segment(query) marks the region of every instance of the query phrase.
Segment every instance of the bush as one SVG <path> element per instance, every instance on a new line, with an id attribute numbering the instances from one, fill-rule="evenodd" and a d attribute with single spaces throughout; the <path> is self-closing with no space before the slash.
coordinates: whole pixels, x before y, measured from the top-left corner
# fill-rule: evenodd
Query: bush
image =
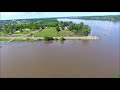
<path id="1" fill-rule="evenodd" d="M 53 37 L 44 37 L 44 40 L 48 41 L 53 40 L 54 40 Z"/>
<path id="2" fill-rule="evenodd" d="M 33 36 L 33 33 L 30 33 L 30 36 Z"/>
<path id="3" fill-rule="evenodd" d="M 29 40 L 29 38 L 26 39 Z"/>
<path id="4" fill-rule="evenodd" d="M 37 39 L 40 41 L 42 39 Z"/>
<path id="5" fill-rule="evenodd" d="M 59 39 L 55 38 L 53 39 L 57 41 Z"/>
<path id="6" fill-rule="evenodd" d="M 56 29 L 59 33 L 60 29 L 59 26 L 56 26 Z"/>
<path id="7" fill-rule="evenodd" d="M 59 40 L 63 41 L 64 39 L 65 41 L 64 37 L 61 37 Z"/>

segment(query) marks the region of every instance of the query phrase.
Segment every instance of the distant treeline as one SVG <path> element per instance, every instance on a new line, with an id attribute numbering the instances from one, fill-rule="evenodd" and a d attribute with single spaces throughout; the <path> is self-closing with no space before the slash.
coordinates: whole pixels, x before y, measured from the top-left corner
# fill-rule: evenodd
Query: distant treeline
<path id="1" fill-rule="evenodd" d="M 26 19 L 22 19 L 8 20 L 0 20 L 0 27 L 4 26 L 5 25 L 11 24 L 11 25 L 15 24 L 28 23 L 35 22 L 44 21 L 51 20 L 55 20 L 63 18 L 64 20 L 64 18 L 67 19 L 79 19 L 92 20 L 105 20 L 116 21 L 120 21 L 120 15 L 108 15 L 106 16 L 73 16 L 65 17 L 61 17 L 47 18 L 40 18 Z"/>
<path id="2" fill-rule="evenodd" d="M 120 15 L 110 15 L 108 16 L 81 16 L 83 17 L 78 16 L 74 17 L 70 17 L 70 19 L 78 19 L 91 20 L 103 20 L 116 21 L 120 21 Z"/>

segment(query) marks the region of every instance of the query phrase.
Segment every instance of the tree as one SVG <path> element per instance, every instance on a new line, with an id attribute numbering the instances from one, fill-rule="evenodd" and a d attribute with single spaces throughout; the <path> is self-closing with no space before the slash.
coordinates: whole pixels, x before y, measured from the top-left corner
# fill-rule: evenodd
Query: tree
<path id="1" fill-rule="evenodd" d="M 71 32 L 74 28 L 74 24 L 70 24 L 68 28 Z"/>
<path id="2" fill-rule="evenodd" d="M 20 32 L 24 33 L 23 32 L 23 29 L 21 27 Z"/>
<path id="3" fill-rule="evenodd" d="M 42 26 L 41 25 L 41 29 L 44 29 L 46 27 Z"/>
<path id="4" fill-rule="evenodd" d="M 82 33 L 83 36 L 87 36 L 90 32 L 91 30 L 89 26 L 88 25 L 84 25 L 81 33 Z"/>
<path id="5" fill-rule="evenodd" d="M 53 37 L 44 37 L 44 40 L 48 41 L 53 40 L 54 40 Z"/>
<path id="6" fill-rule="evenodd" d="M 56 29 L 59 33 L 60 29 L 59 26 L 56 26 Z"/>
<path id="7" fill-rule="evenodd" d="M 58 40 L 64 41 L 65 40 L 63 36 Z"/>

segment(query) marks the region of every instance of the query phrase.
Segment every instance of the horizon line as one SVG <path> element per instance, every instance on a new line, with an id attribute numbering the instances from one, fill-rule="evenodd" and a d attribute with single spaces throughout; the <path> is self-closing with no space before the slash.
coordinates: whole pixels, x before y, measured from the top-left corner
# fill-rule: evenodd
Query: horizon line
<path id="1" fill-rule="evenodd" d="M 59 18 L 72 17 L 90 17 L 88 16 L 66 16 L 62 17 L 58 16 L 59 17 L 47 17 L 39 18 L 41 17 L 37 18 L 39 17 L 35 18 L 22 18 L 10 19 L 0 19 L 0 20 L 4 21 L 2 20 L 16 20 L 29 19 L 39 19 L 52 18 Z M 120 16 L 120 15 L 89 15 L 92 16 Z"/>

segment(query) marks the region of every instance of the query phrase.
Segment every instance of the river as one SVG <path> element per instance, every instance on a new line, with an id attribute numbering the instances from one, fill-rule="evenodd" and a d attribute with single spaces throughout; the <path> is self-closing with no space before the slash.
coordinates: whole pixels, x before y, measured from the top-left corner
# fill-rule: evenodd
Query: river
<path id="1" fill-rule="evenodd" d="M 119 57 L 119 38 L 120 22 L 104 21 L 94 20 L 90 20 L 70 19 L 57 19 L 60 21 L 72 21 L 76 23 L 84 22 L 86 24 L 90 26 L 92 30 L 91 34 L 94 35 L 98 35 L 100 36 L 100 40 L 76 40 L 56 41 L 49 41 L 29 42 L 14 42 L 10 43 L 0 42 L 2 48 L 0 48 L 0 56 L 1 54 L 0 61 L 0 76 L 3 77 L 14 77 L 20 77 L 37 78 L 35 77 L 42 78 L 46 77 L 51 78 L 58 78 L 56 77 L 65 78 L 77 77 L 80 78 L 111 78 L 115 76 L 115 74 L 120 73 L 120 69 L 119 64 L 120 64 Z"/>

